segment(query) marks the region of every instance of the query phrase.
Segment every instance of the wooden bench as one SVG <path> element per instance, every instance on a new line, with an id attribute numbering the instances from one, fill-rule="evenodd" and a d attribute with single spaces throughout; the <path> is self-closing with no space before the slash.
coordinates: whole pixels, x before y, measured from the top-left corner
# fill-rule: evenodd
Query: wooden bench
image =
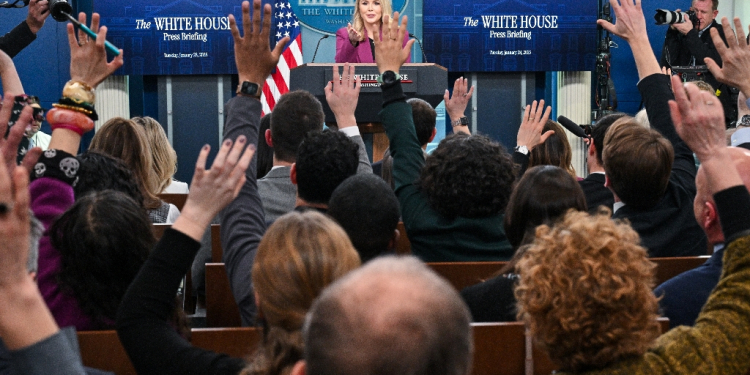
<path id="1" fill-rule="evenodd" d="M 491 278 L 495 273 L 505 266 L 508 262 L 435 262 L 426 264 L 440 275 L 445 278 L 459 291 L 468 286 L 470 286 Z M 704 263 L 710 256 L 696 256 L 692 257 L 652 258 L 649 259 L 656 264 L 656 286 L 681 273 L 696 268 Z"/>
<path id="2" fill-rule="evenodd" d="M 167 203 L 174 204 L 181 212 L 187 199 L 188 194 L 171 194 L 166 193 L 160 194 L 157 197 Z"/>
<path id="3" fill-rule="evenodd" d="M 524 323 L 518 322 L 510 323 L 486 323 L 472 324 L 473 338 L 474 342 L 473 375 L 525 375 L 527 369 L 533 367 L 533 374 L 546 375 L 557 369 L 542 350 L 527 347 L 532 343 L 526 340 Z M 120 343 L 115 331 L 91 331 L 77 333 L 82 360 L 85 366 L 114 372 L 118 375 L 130 375 L 135 373 L 131 363 Z M 257 348 L 261 340 L 262 330 L 254 328 L 207 328 L 203 329 L 193 329 L 191 341 L 194 346 L 239 358 L 245 358 Z M 669 324 L 667 318 L 659 318 L 662 331 L 667 331 Z"/>
<path id="4" fill-rule="evenodd" d="M 84 366 L 112 372 L 118 375 L 137 375 L 134 369 L 114 330 L 107 331 L 90 331 L 78 332 L 78 339 L 81 356 Z M 193 329 L 191 335 L 191 341 L 194 346 L 239 358 L 245 358 L 257 348 L 261 340 L 262 330 L 254 328 L 222 328 L 220 329 Z"/>
<path id="5" fill-rule="evenodd" d="M 206 280 L 205 284 L 206 296 L 206 327 L 241 327 L 241 320 L 238 306 L 235 301 L 233 296 L 224 263 L 207 263 L 205 273 Z"/>

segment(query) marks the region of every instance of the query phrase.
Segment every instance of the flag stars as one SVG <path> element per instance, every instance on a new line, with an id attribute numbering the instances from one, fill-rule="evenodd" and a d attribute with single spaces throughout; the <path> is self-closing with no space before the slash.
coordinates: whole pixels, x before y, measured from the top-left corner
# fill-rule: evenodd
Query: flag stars
<path id="1" fill-rule="evenodd" d="M 285 28 L 287 28 L 291 27 L 291 23 L 290 22 L 286 22 L 285 24 Z"/>
<path id="2" fill-rule="evenodd" d="M 299 23 L 296 19 L 295 22 L 293 24 L 294 27 L 298 27 L 299 25 Z"/>
<path id="3" fill-rule="evenodd" d="M 277 32 L 276 35 L 277 39 L 281 39 L 282 35 L 280 32 Z"/>

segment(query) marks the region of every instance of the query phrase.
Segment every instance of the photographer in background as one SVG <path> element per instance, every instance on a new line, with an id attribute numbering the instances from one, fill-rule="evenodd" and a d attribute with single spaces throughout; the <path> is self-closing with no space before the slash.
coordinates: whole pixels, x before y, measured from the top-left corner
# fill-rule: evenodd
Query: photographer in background
<path id="1" fill-rule="evenodd" d="M 723 29 L 715 20 L 718 14 L 718 0 L 693 0 L 690 10 L 696 13 L 694 17 L 685 16 L 685 22 L 672 24 L 667 31 L 660 62 L 661 67 L 688 66 L 705 65 L 704 58 L 709 57 L 722 67 L 722 60 L 713 43 L 709 30 L 715 28 L 725 44 L 726 40 Z M 727 123 L 734 120 L 732 114 L 736 113 L 736 108 L 731 98 L 729 86 L 719 83 L 710 73 L 706 73 L 706 82 L 716 89 L 716 93 L 721 102 L 727 117 Z"/>
<path id="2" fill-rule="evenodd" d="M 47 17 L 49 16 L 49 4 L 48 0 L 30 0 L 28 4 L 28 14 L 27 18 L 12 30 L 0 38 L 0 49 L 12 58 L 32 42 L 36 39 L 36 34 L 43 26 Z"/>

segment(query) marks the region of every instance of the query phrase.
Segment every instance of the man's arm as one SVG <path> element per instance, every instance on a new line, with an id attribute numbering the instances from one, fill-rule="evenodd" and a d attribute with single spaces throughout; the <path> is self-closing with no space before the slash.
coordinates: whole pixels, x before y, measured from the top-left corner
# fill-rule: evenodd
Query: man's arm
<path id="1" fill-rule="evenodd" d="M 333 81 L 328 83 L 324 90 L 328 104 L 335 116 L 337 125 L 340 131 L 344 132 L 350 139 L 358 145 L 358 155 L 359 157 L 357 173 L 372 173 L 372 169 L 366 149 L 358 128 L 355 116 L 355 112 L 361 87 L 361 79 L 355 75 L 355 66 L 345 63 L 343 69 L 343 75 L 339 76 L 339 65 L 333 65 Z"/>
<path id="2" fill-rule="evenodd" d="M 693 29 L 685 35 L 684 43 L 690 52 L 696 59 L 696 65 L 701 65 L 705 64 L 705 58 L 708 57 L 712 59 L 721 66 L 721 58 L 714 44 L 715 42 L 708 36 L 699 37 L 697 30 Z M 714 22 L 711 27 L 711 29 L 717 29 L 722 40 L 722 44 L 726 45 L 726 39 L 721 26 Z M 709 32 L 710 29 L 705 32 Z"/>
<path id="3" fill-rule="evenodd" d="M 224 251 L 223 256 L 234 297 L 240 309 L 243 325 L 248 326 L 254 324 L 255 310 L 254 294 L 251 285 L 251 272 L 255 254 L 261 238 L 266 228 L 262 204 L 257 189 L 256 172 L 257 164 L 254 160 L 246 171 L 246 181 L 234 201 L 221 212 L 221 240 Z M 262 90 L 265 79 L 276 65 L 289 37 L 283 38 L 271 52 L 269 42 L 269 34 L 271 18 L 271 7 L 267 4 L 262 10 L 264 14 L 261 28 L 261 1 L 255 0 L 253 4 L 253 13 L 251 22 L 249 4 L 246 0 L 242 5 L 244 36 L 241 36 L 234 17 L 229 15 L 230 28 L 234 41 L 235 60 L 238 71 L 240 85 L 244 82 L 257 83 Z M 240 94 L 225 105 L 226 120 L 223 140 L 235 140 L 243 134 L 250 145 L 257 145 L 261 106 L 259 99 Z"/>

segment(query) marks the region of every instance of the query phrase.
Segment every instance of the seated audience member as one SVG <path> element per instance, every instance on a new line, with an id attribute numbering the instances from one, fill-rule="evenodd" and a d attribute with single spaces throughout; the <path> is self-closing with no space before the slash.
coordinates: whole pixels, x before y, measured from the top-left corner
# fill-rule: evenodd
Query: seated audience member
<path id="1" fill-rule="evenodd" d="M 291 181 L 291 167 L 297 160 L 298 149 L 302 141 L 312 132 L 322 129 L 324 115 L 321 104 L 311 93 L 301 91 L 284 94 L 274 108 L 271 120 L 271 131 L 265 134 L 268 145 L 274 148 L 274 167 L 283 166 L 288 168 L 270 171 L 268 176 L 258 181 L 267 221 L 272 222 L 279 216 L 294 209 L 298 205 L 297 196 L 297 189 Z M 335 116 L 337 128 L 358 146 L 358 173 L 372 173 L 372 169 L 354 114 L 357 105 L 361 84 L 359 79 L 354 79 L 355 67 L 345 63 L 340 81 L 328 83 L 325 89 L 326 100 Z M 339 76 L 339 65 L 333 65 L 333 76 Z M 283 156 L 279 157 L 279 147 L 284 147 Z"/>
<path id="2" fill-rule="evenodd" d="M 256 183 L 256 165 L 251 162 L 258 137 L 261 105 L 257 98 L 240 95 L 227 102 L 226 109 L 227 119 L 223 144 L 210 170 L 203 169 L 211 147 L 206 146 L 201 150 L 184 212 L 164 235 L 139 275 L 130 287 L 118 315 L 118 335 L 139 374 L 225 373 L 230 374 L 286 374 L 302 356 L 303 346 L 300 332 L 306 312 L 323 288 L 360 264 L 359 258 L 344 231 L 331 220 L 316 212 L 289 213 L 276 220 L 257 244 L 265 228 L 265 222 Z M 214 216 L 222 209 L 222 239 L 227 266 L 235 295 L 244 291 L 237 288 L 240 272 L 252 279 L 253 291 L 247 279 L 249 294 L 257 301 L 251 306 L 246 306 L 244 296 L 236 299 L 245 311 L 256 309 L 265 322 L 263 344 L 247 366 L 243 360 L 193 347 L 178 335 L 166 320 L 171 302 L 178 288 L 185 269 L 192 261 L 200 245 L 198 241 Z M 234 17 L 230 15 L 230 27 L 235 41 L 235 55 L 240 81 L 263 82 L 277 62 L 288 37 L 281 40 L 272 52 L 269 47 L 268 26 L 240 35 Z M 253 5 L 254 24 L 260 24 L 261 2 L 256 0 Z M 250 24 L 249 4 L 242 2 L 243 24 Z M 264 8 L 264 18 L 271 18 L 271 7 L 267 3 Z"/>
<path id="3" fill-rule="evenodd" d="M 571 176 L 576 177 L 576 172 L 572 165 L 572 150 L 565 131 L 557 122 L 551 120 L 547 120 L 542 130 L 542 133 L 553 132 L 546 140 L 536 147 L 530 150 L 529 157 L 528 168 L 540 165 L 550 165 L 559 167 L 567 171 Z"/>
<path id="4" fill-rule="evenodd" d="M 403 50 L 389 40 L 379 41 L 375 42 L 375 54 L 379 70 L 384 76 L 383 91 L 384 107 L 380 114 L 388 136 L 394 161 L 393 175 L 406 231 L 411 242 L 412 252 L 424 261 L 459 261 L 508 260 L 513 252 L 502 228 L 503 212 L 508 201 L 514 181 L 514 167 L 510 156 L 501 145 L 484 136 L 455 134 L 444 139 L 426 161 L 415 132 L 411 110 L 395 74 L 404 62 L 412 41 Z M 406 32 L 400 28 L 399 33 Z"/>
<path id="5" fill-rule="evenodd" d="M 14 110 L 8 123 L 9 128 L 16 122 L 22 108 L 27 105 L 32 107 L 34 112 L 34 120 L 32 124 L 25 129 L 25 133 L 18 148 L 18 152 L 17 161 L 20 163 L 27 151 L 35 147 L 39 147 L 43 150 L 47 150 L 51 136 L 40 131 L 43 119 L 44 110 L 41 108 L 38 97 L 26 95 L 12 59 L 0 49 L 0 80 L 3 92 L 15 94 L 17 97 L 13 104 Z M 7 132 L 2 137 L 7 137 Z"/>
<path id="6" fill-rule="evenodd" d="M 46 0 L 31 0 L 26 3 L 28 6 L 28 14 L 26 19 L 9 32 L 0 37 L 0 50 L 13 58 L 21 51 L 36 39 L 38 31 L 42 28 L 49 13 L 49 2 Z"/>
<path id="7" fill-rule="evenodd" d="M 152 168 L 149 174 L 149 186 L 156 186 L 155 190 L 160 193 L 181 194 L 186 194 L 189 192 L 187 183 L 175 180 L 173 177 L 177 170 L 177 154 L 170 144 L 162 126 L 153 118 L 147 116 L 145 117 L 135 117 L 130 120 L 143 127 L 149 145 L 152 158 Z"/>
<path id="8" fill-rule="evenodd" d="M 367 374 L 396 375 L 406 374 L 421 375 L 466 375 L 470 373 L 473 347 L 469 313 L 453 288 L 444 280 L 415 258 L 383 257 L 372 261 L 326 288 L 313 305 L 307 317 L 304 332 L 305 351 L 304 360 L 294 367 L 292 375 L 344 375 Z"/>
<path id="9" fill-rule="evenodd" d="M 338 222 L 346 232 L 360 256 L 361 262 L 365 263 L 378 256 L 394 252 L 396 248 L 396 243 L 400 235 L 397 227 L 400 217 L 398 200 L 390 187 L 379 177 L 366 174 L 358 174 L 348 178 L 335 189 L 329 201 L 328 215 Z"/>
<path id="10" fill-rule="evenodd" d="M 518 265 L 522 275 L 516 294 L 524 321 L 529 325 L 532 335 L 560 368 L 559 373 L 693 374 L 697 373 L 744 374 L 750 359 L 750 307 L 748 275 L 750 271 L 750 197 L 724 143 L 725 124 L 723 110 L 718 99 L 710 94 L 701 92 L 692 83 L 684 86 L 676 76 L 672 81 L 675 99 L 669 106 L 676 129 L 702 162 L 708 186 L 716 204 L 727 245 L 721 279 L 712 293 L 693 327 L 678 327 L 658 337 L 657 299 L 649 289 L 654 278 L 654 265 L 648 261 L 646 250 L 638 245 L 638 235 L 625 223 L 573 212 L 554 228 L 542 227 L 537 233 L 537 238 Z M 598 21 L 605 29 L 625 38 L 632 45 L 639 71 L 649 77 L 658 71 L 647 37 L 645 22 L 639 3 L 612 1 L 617 21 L 615 26 L 603 20 Z M 709 68 L 718 80 L 750 90 L 750 82 L 737 66 L 737 60 L 750 61 L 750 53 L 739 20 L 735 19 L 738 38 L 728 40 L 730 52 L 720 50 L 725 63 L 723 69 L 707 58 Z M 722 21 L 726 36 L 733 34 L 725 17 Z M 720 42 L 718 34 L 712 31 L 713 40 Z"/>
<path id="11" fill-rule="evenodd" d="M 310 133 L 301 143 L 298 150 L 297 162 L 292 165 L 290 175 L 291 180 L 297 187 L 296 210 L 314 209 L 324 213 L 327 211 L 329 201 L 333 192 L 343 181 L 357 173 L 358 165 L 359 146 L 340 131 L 325 130 L 321 132 Z"/>
<path id="12" fill-rule="evenodd" d="M 670 326 L 675 327 L 681 325 L 692 326 L 709 296 L 720 279 L 725 245 L 725 241 L 715 203 L 709 189 L 705 170 L 701 167 L 698 171 L 696 178 L 697 193 L 693 207 L 696 220 L 706 234 L 708 241 L 713 247 L 713 254 L 705 264 L 694 269 L 683 273 L 659 285 L 655 290 L 655 294 L 661 298 L 659 302 L 662 309 L 662 314 L 670 319 Z M 746 187 L 750 187 L 750 151 L 740 148 L 730 148 L 728 151 L 736 168 Z"/>
<path id="13" fill-rule="evenodd" d="M 471 311 L 474 322 L 516 321 L 516 302 L 513 292 L 519 276 L 515 270 L 516 262 L 524 254 L 524 247 L 533 241 L 536 227 L 543 224 L 552 225 L 569 210 L 586 211 L 586 202 L 582 191 L 576 180 L 565 170 L 556 166 L 545 165 L 530 168 L 523 176 L 515 187 L 506 210 L 504 225 L 505 232 L 516 253 L 507 266 L 498 271 L 498 275 L 482 283 L 462 289 L 461 295 Z"/>
<path id="14" fill-rule="evenodd" d="M 741 91 L 738 98 L 738 116 L 736 124 L 736 130 L 731 137 L 731 145 L 737 147 L 741 147 L 746 149 L 750 149 L 750 101 Z"/>
<path id="15" fill-rule="evenodd" d="M 123 118 L 116 117 L 106 122 L 95 134 L 90 145 L 89 150 L 101 152 L 120 159 L 129 167 L 141 187 L 144 198 L 144 206 L 148 211 L 148 215 L 152 223 L 163 223 L 172 224 L 179 214 L 179 210 L 173 205 L 160 200 L 157 195 L 161 193 L 160 186 L 160 181 L 151 178 L 152 163 L 151 148 L 147 139 L 145 130 L 134 122 Z"/>
<path id="16" fill-rule="evenodd" d="M 668 75 L 662 74 L 652 50 L 633 50 L 640 81 L 637 85 L 642 96 L 652 129 L 641 128 L 633 119 L 622 119 L 608 129 L 605 136 L 602 158 L 608 186 L 613 192 L 615 201 L 613 219 L 628 219 L 632 227 L 639 234 L 642 246 L 648 249 L 649 257 L 665 257 L 703 255 L 708 251 L 705 234 L 698 225 L 693 214 L 692 205 L 696 192 L 695 181 L 696 169 L 693 154 L 682 139 L 678 136 L 669 113 L 668 101 L 675 97 L 670 90 Z M 632 35 L 630 28 L 625 31 L 617 29 L 621 32 L 628 32 L 626 39 L 630 43 L 641 43 L 648 35 Z"/>
<path id="17" fill-rule="evenodd" d="M 0 335 L 10 352 L 10 359 L 17 373 L 30 374 L 84 374 L 77 348 L 75 332 L 65 332 L 60 331 L 32 277 L 27 270 L 27 254 L 29 242 L 30 205 L 34 188 L 29 186 L 28 180 L 29 172 L 41 153 L 40 147 L 31 149 L 19 167 L 7 168 L 14 165 L 12 160 L 22 136 L 23 128 L 18 127 L 10 133 L 7 141 L 0 143 L 0 212 L 0 267 L 0 303 L 3 307 L 0 311 Z M 122 65 L 122 58 L 118 57 L 108 64 L 103 44 L 90 43 L 86 46 L 71 47 L 71 77 L 96 87 L 105 77 Z M 75 145 L 77 151 L 79 132 L 61 128 L 52 142 L 55 150 L 66 150 Z M 0 129 L 4 133 L 12 109 L 13 97 L 9 93 L 0 112 Z M 25 125 L 32 123 L 32 110 L 22 110 L 19 123 Z M 77 45 L 72 23 L 67 29 L 70 45 Z M 106 30 L 91 27 L 101 41 L 106 40 Z M 93 23 L 98 24 L 98 14 L 93 13 Z M 78 19 L 85 24 L 85 16 L 82 12 Z M 93 130 L 93 120 L 89 128 L 80 130 Z M 72 197 L 72 192 L 68 191 L 63 195 Z M 38 163 L 34 173 L 39 170 Z M 11 184 L 15 187 L 11 193 Z"/>
<path id="18" fill-rule="evenodd" d="M 585 179 L 578 181 L 586 198 L 586 202 L 589 212 L 593 214 L 598 212 L 600 206 L 604 206 L 612 210 L 614 202 L 613 192 L 605 186 L 605 175 L 602 158 L 602 154 L 604 139 L 607 131 L 613 123 L 626 115 L 621 113 L 616 113 L 604 116 L 596 122 L 591 131 L 591 137 L 588 141 L 587 154 L 587 163 L 589 174 Z"/>
<path id="19" fill-rule="evenodd" d="M 257 179 L 259 180 L 266 176 L 273 167 L 273 159 L 274 151 L 273 147 L 269 146 L 267 142 L 260 141 L 258 144 L 258 148 L 256 151 L 256 156 L 258 168 L 257 175 Z M 259 131 L 259 139 L 264 139 L 265 137 L 266 131 L 270 131 L 271 121 L 271 115 L 270 113 L 263 116 L 261 119 Z"/>
<path id="20" fill-rule="evenodd" d="M 264 133 L 266 145 L 273 149 L 272 169 L 263 177 L 257 181 L 266 221 L 272 222 L 282 215 L 293 210 L 296 205 L 297 186 L 290 179 L 291 166 L 296 162 L 299 145 L 309 132 L 323 129 L 324 115 L 321 103 L 312 95 L 305 91 L 298 90 L 283 94 L 275 106 L 270 119 L 270 129 Z"/>
<path id="21" fill-rule="evenodd" d="M 411 105 L 417 137 L 422 149 L 425 150 L 428 143 L 432 141 L 436 134 L 436 118 L 437 114 L 430 104 L 423 100 L 418 98 L 411 98 L 406 101 Z M 383 155 L 383 159 L 373 164 L 373 173 L 381 177 L 390 185 L 393 190 L 394 184 L 392 176 L 392 157 L 388 148 Z"/>

